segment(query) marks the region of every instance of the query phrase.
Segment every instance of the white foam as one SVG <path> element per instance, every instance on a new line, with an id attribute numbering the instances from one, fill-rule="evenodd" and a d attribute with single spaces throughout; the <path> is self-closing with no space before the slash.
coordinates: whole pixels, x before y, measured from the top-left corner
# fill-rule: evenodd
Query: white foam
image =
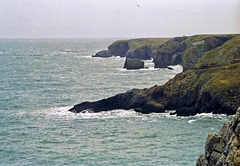
<path id="1" fill-rule="evenodd" d="M 128 70 L 125 68 L 118 68 L 117 70 L 126 72 L 130 72 L 143 71 L 155 71 L 160 69 L 152 67 L 148 67 L 146 68 L 138 69 Z"/>
<path id="2" fill-rule="evenodd" d="M 94 58 L 90 55 L 88 56 L 82 56 L 80 57 L 87 58 Z"/>
<path id="3" fill-rule="evenodd" d="M 132 110 L 122 110 L 104 111 L 96 113 L 89 111 L 84 111 L 84 113 L 73 113 L 69 111 L 68 110 L 73 107 L 71 106 L 69 107 L 57 107 L 48 109 L 40 113 L 40 115 L 45 116 L 49 118 L 58 119 L 63 119 L 67 120 L 72 119 L 101 119 L 118 118 L 137 117 L 142 116 Z"/>
<path id="4" fill-rule="evenodd" d="M 199 114 L 194 115 L 197 117 L 213 117 L 213 113 L 201 113 Z"/>

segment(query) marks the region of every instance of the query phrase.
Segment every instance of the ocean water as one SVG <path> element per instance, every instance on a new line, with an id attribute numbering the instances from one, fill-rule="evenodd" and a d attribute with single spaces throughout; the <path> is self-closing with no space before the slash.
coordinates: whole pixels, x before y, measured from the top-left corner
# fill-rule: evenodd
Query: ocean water
<path id="1" fill-rule="evenodd" d="M 198 156 L 204 152 L 204 144 L 208 134 L 218 132 L 225 121 L 230 121 L 233 117 L 224 115 L 202 114 L 190 117 L 181 117 L 171 116 L 167 113 L 146 115 L 129 110 L 116 110 L 98 113 L 75 114 L 67 111 L 72 106 L 84 101 L 92 101 L 108 97 L 135 88 L 146 88 L 156 85 L 161 85 L 183 70 L 181 66 L 173 66 L 174 70 L 162 69 L 154 69 L 151 61 L 146 61 L 147 69 L 129 71 L 122 68 L 125 58 L 116 57 L 106 59 L 90 57 L 96 52 L 107 48 L 115 39 L 0 39 L 0 165 L 64 165 L 101 166 L 121 165 L 144 166 L 190 166 L 195 165 Z"/>

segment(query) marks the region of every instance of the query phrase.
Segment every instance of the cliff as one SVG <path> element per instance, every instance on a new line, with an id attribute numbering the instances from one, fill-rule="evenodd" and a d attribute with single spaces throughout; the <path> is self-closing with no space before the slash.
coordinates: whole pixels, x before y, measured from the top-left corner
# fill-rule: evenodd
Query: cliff
<path id="1" fill-rule="evenodd" d="M 120 40 L 116 41 L 107 47 L 109 52 L 107 56 L 101 52 L 97 53 L 95 57 L 103 57 L 116 56 L 125 57 L 133 59 L 148 60 L 152 58 L 156 68 L 165 68 L 170 65 L 174 65 L 183 64 L 183 71 L 192 69 L 205 53 L 211 50 L 221 46 L 227 41 L 237 36 L 235 35 L 195 35 L 193 36 L 185 37 L 165 38 L 144 38 L 140 39 Z"/>
<path id="2" fill-rule="evenodd" d="M 140 39 L 136 39 L 124 40 L 120 40 L 116 41 L 109 46 L 108 45 L 108 50 L 110 51 L 113 56 L 117 56 L 130 58 L 135 59 L 146 60 L 151 59 L 152 55 L 152 49 L 157 46 L 169 40 L 171 38 L 144 38 Z"/>
<path id="3" fill-rule="evenodd" d="M 205 113 L 210 112 L 217 113 L 234 114 L 240 105 L 240 56 L 239 52 L 240 46 L 240 36 L 235 35 L 235 37 L 226 41 L 220 46 L 212 49 L 202 54 L 200 58 L 193 63 L 191 63 L 192 68 L 177 75 L 162 86 L 157 86 L 147 89 L 135 89 L 109 98 L 94 102 L 84 102 L 73 107 L 70 111 L 75 112 L 80 112 L 87 109 L 90 109 L 95 112 L 117 109 L 133 109 L 136 111 L 144 113 L 159 112 L 165 112 L 165 110 L 176 110 L 175 114 L 183 116 L 194 115 L 198 113 Z M 183 55 L 185 56 L 192 55 L 191 53 Z M 188 46 L 185 51 L 189 48 Z"/>
<path id="4" fill-rule="evenodd" d="M 155 68 L 165 68 L 170 65 L 174 65 L 181 64 L 183 65 L 183 71 L 192 69 L 202 56 L 207 52 L 222 45 L 227 41 L 235 37 L 237 35 L 194 35 L 196 36 L 184 37 L 176 37 L 162 44 L 158 47 L 154 48 L 153 53 Z"/>
<path id="5" fill-rule="evenodd" d="M 194 67 L 196 63 L 198 63 L 202 56 L 209 51 L 223 45 L 225 42 L 237 36 L 235 35 L 196 35 L 194 36 L 188 37 L 185 42 L 187 43 L 187 47 L 185 51 L 184 50 L 182 59 L 183 63 L 183 71 L 188 70 Z M 224 48 L 228 49 L 225 45 Z M 218 52 L 218 50 L 215 51 Z"/>
<path id="6" fill-rule="evenodd" d="M 231 123 L 225 123 L 222 128 L 218 134 L 209 134 L 205 144 L 205 154 L 200 155 L 197 161 L 196 165 L 199 166 L 221 166 L 225 165 L 232 166 L 239 166 L 240 164 L 240 107 L 239 107 L 235 116 Z"/>

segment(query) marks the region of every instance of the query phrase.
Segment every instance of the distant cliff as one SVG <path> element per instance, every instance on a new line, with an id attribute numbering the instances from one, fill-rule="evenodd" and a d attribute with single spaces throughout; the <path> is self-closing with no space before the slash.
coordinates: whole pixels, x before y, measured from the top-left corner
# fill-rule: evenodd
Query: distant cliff
<path id="1" fill-rule="evenodd" d="M 227 41 L 237 36 L 235 35 L 195 35 L 193 36 L 185 37 L 165 38 L 144 38 L 140 39 L 120 40 L 116 41 L 108 46 L 108 53 L 106 50 L 98 52 L 98 53 L 92 57 L 104 57 L 117 56 L 130 58 L 135 59 L 146 60 L 153 59 L 154 64 L 155 68 L 165 68 L 170 65 L 176 65 L 180 64 L 183 65 L 183 71 L 188 70 L 193 68 L 198 62 L 204 54 L 210 50 L 214 49 L 223 45 Z"/>
<path id="2" fill-rule="evenodd" d="M 159 112 L 163 112 L 166 110 L 176 110 L 175 114 L 183 116 L 194 115 L 198 113 L 209 112 L 217 113 L 234 114 L 240 105 L 240 37 L 239 35 L 223 35 L 227 36 L 219 39 L 219 35 L 210 35 L 196 36 L 185 38 L 179 38 L 179 40 L 175 38 L 173 44 L 185 42 L 188 42 L 187 45 L 182 47 L 176 50 L 182 50 L 181 48 L 186 48 L 182 54 L 183 58 L 183 65 L 186 64 L 185 71 L 177 75 L 162 86 L 157 86 L 147 89 L 134 89 L 124 93 L 105 99 L 94 102 L 84 102 L 73 107 L 70 111 L 75 112 L 80 112 L 84 110 L 89 109 L 96 112 L 117 109 L 133 109 L 136 111 L 144 113 Z M 211 47 L 205 48 L 205 40 L 209 40 L 211 39 L 215 42 L 221 44 L 211 44 Z M 202 50 L 200 53 L 194 49 Z M 195 55 L 194 52 L 197 52 L 196 57 L 191 57 Z M 218 41 L 221 39 L 222 42 Z M 191 41 L 194 43 L 189 43 Z"/>
<path id="3" fill-rule="evenodd" d="M 152 50 L 154 50 L 154 48 L 160 45 L 169 40 L 171 39 L 169 38 L 141 38 L 139 39 L 121 40 L 116 41 L 112 43 L 112 44 L 108 46 L 108 49 L 112 55 L 113 56 L 127 57 L 128 58 L 143 60 L 148 60 L 152 58 Z M 97 57 L 100 57 L 96 55 L 94 55 Z M 104 54 L 103 57 L 106 57 Z"/>
<path id="4" fill-rule="evenodd" d="M 169 65 L 183 64 L 183 71 L 188 70 L 193 68 L 198 61 L 204 54 L 206 52 L 222 45 L 227 41 L 231 39 L 237 35 L 194 35 L 196 36 L 184 37 L 177 37 L 170 40 L 164 43 L 154 50 L 153 49 L 153 54 L 155 66 L 157 68 L 164 68 Z"/>

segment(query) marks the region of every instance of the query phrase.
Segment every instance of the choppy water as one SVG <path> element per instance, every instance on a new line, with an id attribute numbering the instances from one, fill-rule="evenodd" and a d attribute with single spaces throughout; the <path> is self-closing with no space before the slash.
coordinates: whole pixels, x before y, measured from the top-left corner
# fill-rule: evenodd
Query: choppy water
<path id="1" fill-rule="evenodd" d="M 91 58 L 91 55 L 107 47 L 115 39 L 0 39 L 0 165 L 84 165 L 88 166 L 103 165 L 161 165 L 178 166 L 194 165 L 199 154 L 203 153 L 205 140 L 208 134 L 217 132 L 225 121 L 230 121 L 231 116 L 203 114 L 192 117 L 178 117 L 167 114 L 153 114 L 145 115 L 131 111 L 119 110 L 97 113 L 75 114 L 67 111 L 72 105 L 85 101 L 93 101 L 114 95 L 135 88 L 145 88 L 163 84 L 182 70 L 180 66 L 175 66 L 174 70 L 162 69 L 154 69 L 151 61 L 145 61 L 149 69 L 128 71 L 123 69 L 124 58 L 119 57 L 106 59 L 98 58 Z"/>

